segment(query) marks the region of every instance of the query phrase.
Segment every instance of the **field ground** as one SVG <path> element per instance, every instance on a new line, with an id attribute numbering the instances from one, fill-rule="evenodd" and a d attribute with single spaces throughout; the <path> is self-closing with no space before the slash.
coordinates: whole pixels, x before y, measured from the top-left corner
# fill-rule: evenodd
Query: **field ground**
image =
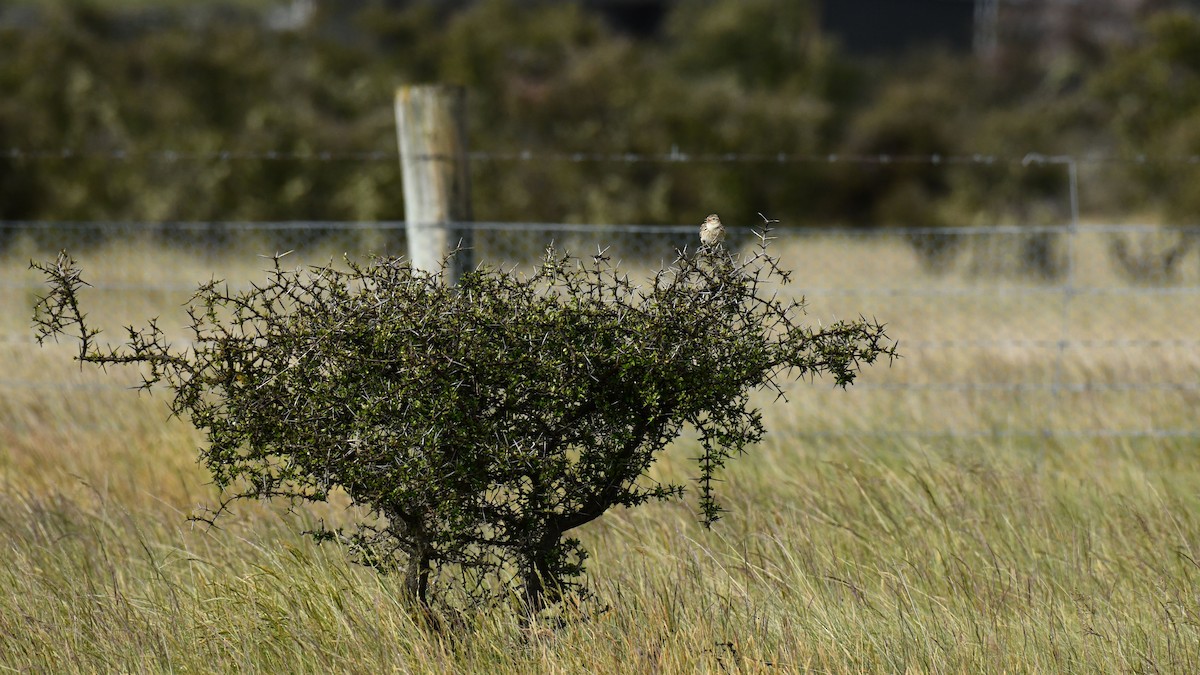
<path id="1" fill-rule="evenodd" d="M 905 357 L 892 367 L 872 369 L 849 391 L 797 384 L 787 404 L 764 400 L 770 434 L 750 455 L 732 463 L 721 490 L 730 513 L 709 532 L 699 526 L 693 500 L 611 513 L 580 533 L 591 552 L 590 580 L 599 600 L 577 609 L 563 627 L 524 628 L 504 612 L 483 613 L 454 635 L 417 626 L 397 601 L 396 581 L 348 564 L 337 547 L 315 545 L 294 532 L 315 516 L 246 503 L 218 531 L 192 529 L 186 516 L 214 496 L 194 458 L 199 436 L 178 420 L 167 421 L 163 398 L 126 392 L 132 373 L 93 374 L 70 362 L 70 345 L 34 350 L 25 338 L 29 248 L 0 263 L 0 333 L 11 336 L 0 351 L 0 669 L 41 672 L 696 672 L 874 672 L 1200 672 L 1200 467 L 1194 435 L 1136 434 L 1138 430 L 1193 431 L 1198 361 L 1191 295 L 1124 282 L 1097 266 L 1078 265 L 1079 283 L 1120 292 L 1076 296 L 1014 278 L 925 273 L 898 242 L 812 240 L 782 250 L 809 297 L 813 321 L 862 312 L 887 322 Z M 116 326 L 158 314 L 169 327 L 192 285 L 215 272 L 208 262 L 147 246 L 99 248 L 80 256 L 97 285 L 92 313 Z M 663 477 L 688 478 L 694 448 L 684 439 L 657 467 Z M 253 259 L 215 273 L 245 280 L 265 263 Z M 1079 431 L 1080 435 L 1004 434 L 1005 430 Z M 959 293 L 984 283 L 987 293 Z M 1082 344 L 1060 350 L 1062 338 Z"/>

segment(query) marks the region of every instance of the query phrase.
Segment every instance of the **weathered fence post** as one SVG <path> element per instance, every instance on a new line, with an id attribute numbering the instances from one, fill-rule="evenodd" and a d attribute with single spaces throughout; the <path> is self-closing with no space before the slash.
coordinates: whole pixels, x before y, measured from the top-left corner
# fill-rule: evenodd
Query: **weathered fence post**
<path id="1" fill-rule="evenodd" d="M 473 264 L 470 248 L 472 241 L 470 199 L 465 116 L 465 88 L 453 85 L 402 86 L 396 93 L 395 108 L 405 206 L 405 215 L 409 257 L 415 268 L 431 271 L 439 270 L 443 259 L 453 250 L 462 249 L 451 262 L 444 281 L 451 285 Z"/>

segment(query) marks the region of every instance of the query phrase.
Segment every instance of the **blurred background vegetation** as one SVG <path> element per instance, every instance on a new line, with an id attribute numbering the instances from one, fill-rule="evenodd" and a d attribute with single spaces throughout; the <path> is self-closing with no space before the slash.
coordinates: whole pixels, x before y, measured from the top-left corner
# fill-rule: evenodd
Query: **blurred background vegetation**
<path id="1" fill-rule="evenodd" d="M 469 87 L 471 148 L 488 154 L 531 152 L 534 158 L 478 157 L 472 167 L 475 217 L 487 221 L 690 223 L 715 210 L 737 223 L 762 210 L 793 225 L 919 226 L 1062 223 L 1070 215 L 1063 167 L 1018 161 L 1029 152 L 1087 157 L 1151 157 L 1156 161 L 1092 162 L 1083 168 L 1081 197 L 1086 216 L 1191 224 L 1200 205 L 1200 166 L 1178 158 L 1200 153 L 1200 18 L 1188 3 L 1141 0 L 974 4 L 997 7 L 986 35 L 970 37 L 859 44 L 829 24 L 834 4 L 793 0 L 683 0 L 635 3 L 655 10 L 633 22 L 603 2 L 361 0 L 349 2 L 247 0 L 201 3 L 122 0 L 9 0 L 0 14 L 0 220 L 396 220 L 404 218 L 392 108 L 394 89 L 407 83 L 454 82 Z M 546 153 L 692 154 L 955 156 L 997 155 L 995 164 L 911 162 L 579 162 Z M 279 159 L 220 157 L 221 153 L 287 153 Z M 874 0 L 843 0 L 871 13 Z"/>

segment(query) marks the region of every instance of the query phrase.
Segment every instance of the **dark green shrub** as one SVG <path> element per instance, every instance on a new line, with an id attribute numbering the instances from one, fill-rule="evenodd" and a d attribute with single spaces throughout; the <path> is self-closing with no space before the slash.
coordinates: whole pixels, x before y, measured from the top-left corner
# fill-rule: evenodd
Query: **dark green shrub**
<path id="1" fill-rule="evenodd" d="M 363 563 L 384 570 L 403 570 L 406 592 L 420 604 L 430 603 L 441 589 L 457 588 L 476 598 L 519 587 L 528 610 L 540 609 L 577 583 L 588 554 L 570 533 L 613 508 L 682 496 L 685 486 L 652 483 L 646 471 L 687 426 L 699 433 L 698 489 L 703 521 L 710 525 L 721 513 L 712 485 L 726 461 L 763 437 L 762 414 L 749 401 L 754 389 L 779 390 L 779 379 L 829 375 L 841 387 L 853 382 L 860 366 L 895 353 L 880 324 L 865 319 L 816 328 L 801 325 L 802 302 L 778 298 L 769 286 L 788 277 L 764 246 L 742 259 L 719 248 L 679 256 L 674 265 L 638 285 L 601 255 L 583 261 L 548 250 L 537 272 L 524 277 L 482 268 L 467 274 L 453 287 L 397 258 L 288 272 L 277 262 L 267 281 L 245 292 L 230 292 L 218 281 L 201 286 L 190 307 L 192 347 L 173 352 L 153 321 L 118 347 L 101 347 L 80 309 L 81 272 L 64 252 L 55 262 L 33 265 L 49 277 L 50 291 L 35 307 L 39 340 L 66 334 L 81 339 L 78 360 L 99 365 L 140 364 L 146 388 L 161 382 L 173 390 L 172 411 L 188 419 L 208 437 L 199 454 L 227 499 L 216 508 L 214 518 L 235 498 L 322 502 L 339 489 L 371 513 L 354 527 L 313 533 L 348 544 Z"/>

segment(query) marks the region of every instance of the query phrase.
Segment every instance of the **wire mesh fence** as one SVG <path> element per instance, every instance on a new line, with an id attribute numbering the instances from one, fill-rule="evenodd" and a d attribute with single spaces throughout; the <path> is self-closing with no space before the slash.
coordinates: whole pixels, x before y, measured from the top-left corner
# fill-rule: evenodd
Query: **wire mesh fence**
<path id="1" fill-rule="evenodd" d="M 870 229 L 776 229 L 770 245 L 796 279 L 781 291 L 805 296 L 812 323 L 866 315 L 887 323 L 903 357 L 890 367 L 873 368 L 846 392 L 819 381 L 795 383 L 789 390 L 789 404 L 771 405 L 771 414 L 786 416 L 795 433 L 810 436 L 996 436 L 1017 438 L 1054 436 L 1200 438 L 1192 412 L 1200 398 L 1200 335 L 1193 317 L 1200 285 L 1200 228 L 1168 228 L 1138 225 Z M 403 222 L 159 223 L 80 222 L 76 223 L 12 222 L 0 224 L 0 355 L 0 390 L 51 389 L 84 395 L 136 385 L 133 372 L 100 378 L 83 371 L 37 366 L 49 359 L 69 362 L 70 345 L 38 350 L 30 328 L 31 307 L 41 283 L 27 264 L 66 247 L 80 260 L 91 287 L 86 297 L 91 317 L 113 341 L 151 316 L 184 345 L 185 305 L 197 285 L 217 277 L 237 288 L 258 279 L 274 254 L 289 251 L 286 265 L 298 267 L 372 255 L 404 255 L 406 242 Z M 696 247 L 696 226 L 585 225 L 534 223 L 473 223 L 473 253 L 477 262 L 518 274 L 536 262 L 548 244 L 582 257 L 603 251 L 636 278 L 670 264 L 680 249 Z M 728 245 L 738 251 L 759 244 L 752 226 L 732 226 Z"/>

